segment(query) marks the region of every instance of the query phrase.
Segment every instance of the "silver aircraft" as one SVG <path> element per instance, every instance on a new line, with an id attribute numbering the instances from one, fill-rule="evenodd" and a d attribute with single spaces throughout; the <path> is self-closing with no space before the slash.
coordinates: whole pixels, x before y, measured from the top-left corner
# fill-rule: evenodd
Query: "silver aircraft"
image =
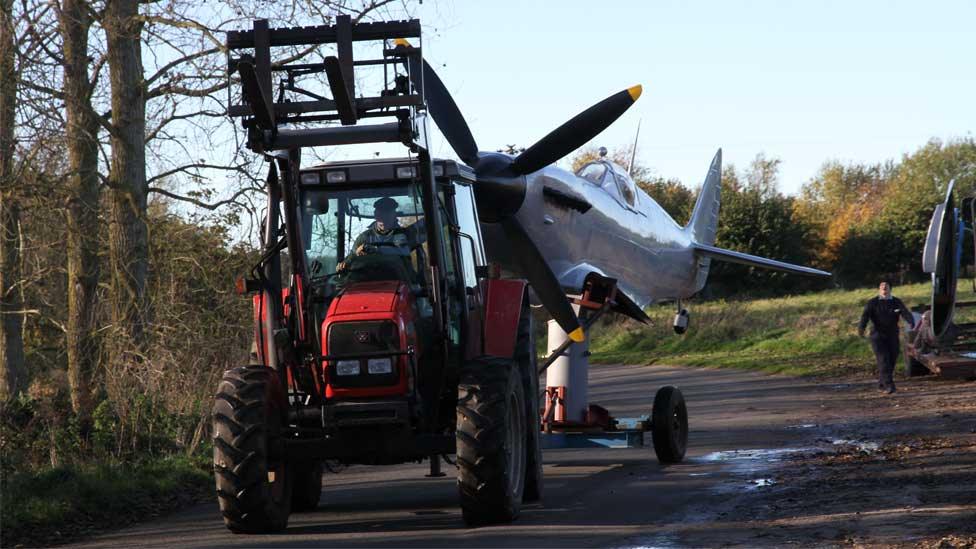
<path id="1" fill-rule="evenodd" d="M 516 156 L 479 150 L 472 133 L 452 97 L 433 69 L 425 61 L 422 67 L 412 67 L 411 75 L 421 75 L 430 114 L 457 155 L 475 171 L 478 208 L 489 259 L 526 277 L 541 302 L 574 342 L 584 340 L 583 330 L 564 295 L 581 293 L 587 275 L 596 274 L 614 279 L 626 297 L 618 311 L 645 322 L 643 307 L 654 301 L 679 301 L 675 329 L 681 333 L 687 324 L 687 312 L 680 308 L 680 300 L 698 293 L 706 284 L 711 259 L 812 276 L 831 276 L 824 271 L 715 247 L 721 188 L 721 149 L 715 154 L 688 224 L 680 227 L 666 211 L 634 183 L 626 170 L 603 157 L 586 165 L 574 174 L 553 164 L 603 131 L 635 102 L 642 92 L 640 85 L 618 92 L 577 115 Z"/>
<path id="2" fill-rule="evenodd" d="M 682 227 L 656 202 L 634 183 L 624 168 L 604 158 L 589 163 L 573 174 L 552 165 L 526 176 L 526 196 L 516 215 L 534 242 L 546 243 L 540 249 L 564 290 L 579 291 L 590 272 L 617 279 L 619 288 L 641 309 L 652 302 L 681 300 L 692 296 L 704 288 L 711 258 L 804 275 L 830 276 L 823 271 L 714 247 L 720 200 L 722 150 L 714 156 L 689 223 Z M 514 270 L 519 269 L 500 230 L 486 224 L 485 231 L 489 257 Z"/>

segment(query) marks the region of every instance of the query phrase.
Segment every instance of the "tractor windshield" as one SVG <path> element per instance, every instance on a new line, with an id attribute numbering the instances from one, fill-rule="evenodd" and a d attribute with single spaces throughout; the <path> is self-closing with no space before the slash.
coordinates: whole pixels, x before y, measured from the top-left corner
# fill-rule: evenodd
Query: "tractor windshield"
<path id="1" fill-rule="evenodd" d="M 415 184 L 341 187 L 305 187 L 302 192 L 303 239 L 310 272 L 313 278 L 336 273 L 348 282 L 367 280 L 403 280 L 413 284 L 423 284 L 420 273 L 424 272 L 424 249 L 425 233 L 421 198 Z"/>

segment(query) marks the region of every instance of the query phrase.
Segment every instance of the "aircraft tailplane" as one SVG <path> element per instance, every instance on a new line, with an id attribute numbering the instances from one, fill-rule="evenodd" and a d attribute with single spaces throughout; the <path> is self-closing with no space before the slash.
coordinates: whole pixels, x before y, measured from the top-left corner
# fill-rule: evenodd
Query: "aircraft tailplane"
<path id="1" fill-rule="evenodd" d="M 693 247 L 697 254 L 701 257 L 742 264 L 766 269 L 775 270 L 802 275 L 830 277 L 830 273 L 825 271 L 761 257 L 726 249 L 695 243 Z"/>

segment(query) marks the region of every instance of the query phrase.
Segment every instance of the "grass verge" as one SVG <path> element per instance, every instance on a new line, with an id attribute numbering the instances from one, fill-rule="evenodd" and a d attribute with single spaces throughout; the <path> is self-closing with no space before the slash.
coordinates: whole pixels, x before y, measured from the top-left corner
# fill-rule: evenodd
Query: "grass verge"
<path id="1" fill-rule="evenodd" d="M 857 336 L 856 329 L 864 303 L 876 294 L 875 287 L 848 291 L 834 290 L 798 296 L 747 301 L 718 301 L 686 304 L 692 316 L 689 331 L 683 335 L 674 334 L 671 327 L 674 311 L 672 304 L 651 307 L 648 311 L 654 325 L 644 326 L 631 321 L 608 321 L 594 329 L 590 347 L 592 362 L 640 364 L 662 363 L 697 366 L 738 368 L 801 376 L 840 377 L 874 372 L 874 361 L 868 341 Z M 911 307 L 928 302 L 931 285 L 926 283 L 894 287 L 894 294 Z M 959 288 L 960 299 L 971 299 L 970 280 L 963 280 Z"/>
<path id="2" fill-rule="evenodd" d="M 213 489 L 210 460 L 205 458 L 169 457 L 130 465 L 90 465 L 57 467 L 34 473 L 16 473 L 3 480 L 0 510 L 0 545 L 7 547 L 18 545 L 41 546 L 84 537 L 109 528 L 114 529 L 200 501 L 203 497 L 212 497 Z"/>

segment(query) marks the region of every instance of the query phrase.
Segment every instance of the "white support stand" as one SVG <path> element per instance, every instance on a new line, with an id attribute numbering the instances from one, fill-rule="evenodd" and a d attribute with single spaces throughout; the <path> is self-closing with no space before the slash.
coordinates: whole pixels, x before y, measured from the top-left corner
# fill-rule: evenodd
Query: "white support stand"
<path id="1" fill-rule="evenodd" d="M 585 422 L 587 410 L 589 406 L 588 395 L 588 336 L 585 342 L 572 344 L 562 355 L 558 357 L 546 371 L 546 387 L 557 387 L 562 386 L 566 388 L 565 409 L 567 422 Z M 553 320 L 548 320 L 548 330 L 547 349 L 551 353 L 568 340 L 568 336 L 562 328 Z M 573 306 L 578 311 L 579 306 Z"/>

